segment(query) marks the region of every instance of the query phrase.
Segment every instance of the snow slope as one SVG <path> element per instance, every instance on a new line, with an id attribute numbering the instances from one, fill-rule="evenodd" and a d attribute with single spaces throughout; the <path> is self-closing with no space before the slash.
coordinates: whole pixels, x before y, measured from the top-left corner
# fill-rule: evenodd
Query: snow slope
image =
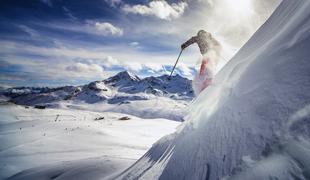
<path id="1" fill-rule="evenodd" d="M 160 140 L 138 161 L 131 167 L 117 176 L 109 177 L 113 179 L 160 179 L 165 180 L 180 179 L 193 180 L 208 179 L 213 180 L 222 179 L 249 179 L 253 180 L 270 179 L 310 179 L 310 70 L 310 0 L 284 0 L 268 20 L 253 36 L 228 64 L 217 74 L 214 84 L 201 93 L 189 109 L 190 113 L 187 117 L 183 127 L 177 132 Z"/>
<path id="2" fill-rule="evenodd" d="M 45 109 L 43 110 L 13 105 L 8 105 L 2 104 L 0 107 L 0 179 L 7 178 L 17 173 L 19 173 L 10 179 L 49 179 L 53 177 L 59 179 L 99 179 L 128 167 L 146 152 L 156 140 L 165 135 L 174 131 L 176 127 L 180 123 L 164 119 L 149 119 L 147 120 L 124 114 L 108 112 L 103 113 L 90 111 L 69 109 Z M 130 120 L 119 120 L 120 117 L 129 116 Z"/>
<path id="3" fill-rule="evenodd" d="M 185 101 L 178 100 L 178 101 L 168 98 L 162 97 L 154 97 L 147 100 L 132 101 L 131 103 L 113 104 L 107 104 L 104 102 L 92 104 L 72 102 L 64 103 L 60 103 L 55 107 L 57 108 L 76 109 L 92 111 L 99 112 L 111 112 L 122 113 L 131 115 L 139 117 L 139 118 L 148 119 L 162 118 L 177 121 L 183 121 L 184 116 L 188 113 L 186 108 L 189 102 Z"/>
<path id="4" fill-rule="evenodd" d="M 30 106 L 34 106 L 38 105 L 50 108 L 80 109 L 99 112 L 115 112 L 128 114 L 148 119 L 163 118 L 179 121 L 183 121 L 183 118 L 186 112 L 184 108 L 188 105 L 193 98 L 193 92 L 191 86 L 191 81 L 178 75 L 172 76 L 170 80 L 166 74 L 158 77 L 148 77 L 141 79 L 137 76 L 127 71 L 123 71 L 109 78 L 102 81 L 95 81 L 83 86 L 67 86 L 56 88 L 43 88 L 23 87 L 6 89 L 8 90 L 0 92 L 0 99 L 7 100 L 16 104 Z"/>

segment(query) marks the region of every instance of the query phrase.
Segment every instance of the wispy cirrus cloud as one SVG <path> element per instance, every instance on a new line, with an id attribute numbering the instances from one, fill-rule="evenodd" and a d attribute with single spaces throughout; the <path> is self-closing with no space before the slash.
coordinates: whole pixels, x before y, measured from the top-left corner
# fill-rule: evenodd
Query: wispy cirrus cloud
<path id="1" fill-rule="evenodd" d="M 110 6 L 115 8 L 124 2 L 121 1 L 123 0 L 106 0 L 104 1 L 110 5 Z"/>
<path id="2" fill-rule="evenodd" d="M 74 16 L 70 10 L 65 6 L 62 7 L 62 8 L 65 14 L 72 20 L 77 20 L 78 18 Z"/>
<path id="3" fill-rule="evenodd" d="M 139 5 L 141 4 L 131 6 L 127 4 L 122 7 L 122 10 L 127 13 L 131 13 L 136 14 L 148 16 L 154 16 L 158 18 L 166 20 L 170 20 L 178 18 L 183 14 L 185 10 L 188 5 L 186 2 L 182 2 L 169 4 L 165 1 L 152 1 L 148 3 L 150 4 L 144 5 Z"/>
<path id="4" fill-rule="evenodd" d="M 25 25 L 17 25 L 21 30 L 33 37 L 38 37 L 39 35 L 39 33 L 35 30 Z"/>

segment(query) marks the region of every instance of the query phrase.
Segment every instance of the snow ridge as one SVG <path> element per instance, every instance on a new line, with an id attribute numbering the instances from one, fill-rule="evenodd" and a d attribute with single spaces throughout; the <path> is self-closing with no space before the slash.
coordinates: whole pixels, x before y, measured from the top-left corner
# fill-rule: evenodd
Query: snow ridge
<path id="1" fill-rule="evenodd" d="M 224 179 L 250 179 L 254 180 L 267 179 L 310 179 L 310 128 L 309 124 L 310 116 L 309 106 L 310 102 L 310 58 L 310 2 L 306 0 L 293 1 L 289 0 L 284 0 L 268 20 L 253 36 L 228 64 L 218 73 L 215 79 L 215 83 L 202 92 L 189 109 L 189 113 L 183 126 L 177 133 L 164 138 L 158 142 L 138 161 L 131 167 L 116 177 L 111 178 L 126 179 L 159 179 L 163 180 L 176 179 L 187 179 L 196 180 L 207 179 L 211 180 Z"/>

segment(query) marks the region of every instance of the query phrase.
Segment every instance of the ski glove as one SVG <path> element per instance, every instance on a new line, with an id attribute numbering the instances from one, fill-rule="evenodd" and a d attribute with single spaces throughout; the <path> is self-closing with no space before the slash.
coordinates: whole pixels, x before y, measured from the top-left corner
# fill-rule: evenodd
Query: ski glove
<path id="1" fill-rule="evenodd" d="M 198 41 L 198 37 L 197 36 L 193 36 L 195 37 L 192 37 L 184 43 L 181 45 L 182 50 L 186 48 L 190 45 L 197 42 Z"/>

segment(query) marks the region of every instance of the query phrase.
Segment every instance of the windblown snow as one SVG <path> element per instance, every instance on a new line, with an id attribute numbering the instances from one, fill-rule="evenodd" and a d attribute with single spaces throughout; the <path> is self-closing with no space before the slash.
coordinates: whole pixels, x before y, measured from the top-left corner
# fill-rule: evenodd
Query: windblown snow
<path id="1" fill-rule="evenodd" d="M 206 179 L 214 180 L 219 179 L 249 179 L 253 180 L 270 179 L 310 179 L 310 91 L 310 1 L 304 0 L 293 1 L 289 0 L 284 0 L 268 20 L 253 36 L 229 63 L 217 74 L 214 84 L 207 88 L 195 101 L 190 107 L 189 113 L 183 126 L 179 131 L 160 140 L 138 161 L 128 169 L 114 178 L 123 179 L 160 179 L 164 180 L 179 179 L 197 180 Z"/>

